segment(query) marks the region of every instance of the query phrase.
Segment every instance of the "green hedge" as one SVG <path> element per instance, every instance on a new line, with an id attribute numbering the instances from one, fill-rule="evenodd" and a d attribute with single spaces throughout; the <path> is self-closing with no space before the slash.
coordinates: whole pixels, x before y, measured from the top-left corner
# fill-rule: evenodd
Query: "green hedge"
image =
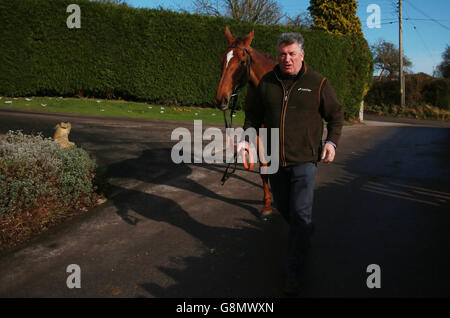
<path id="1" fill-rule="evenodd" d="M 406 106 L 414 107 L 427 104 L 444 109 L 450 110 L 450 79 L 440 78 L 435 78 L 423 73 L 419 73 L 417 74 L 409 74 L 405 76 L 405 102 Z M 400 105 L 400 85 L 398 80 L 391 80 L 387 79 L 374 81 L 372 86 L 365 98 L 365 103 L 368 105 Z"/>
<path id="2" fill-rule="evenodd" d="M 323 32 L 276 26 L 253 25 L 226 19 L 184 14 L 161 10 L 137 9 L 119 5 L 104 4 L 85 0 L 75 1 L 81 7 L 81 29 L 67 29 L 66 21 L 70 13 L 66 13 L 67 6 L 74 2 L 69 0 L 0 0 L 0 20 L 2 24 L 0 31 L 0 94 L 10 96 L 52 95 L 73 96 L 77 95 L 138 100 L 169 104 L 212 106 L 220 75 L 219 58 L 227 46 L 224 34 L 225 26 L 229 26 L 234 36 L 244 36 L 255 27 L 255 38 L 251 46 L 275 56 L 275 43 L 279 34 L 288 31 L 300 31 L 304 35 L 306 60 L 311 66 L 329 79 L 346 111 L 346 117 L 356 116 L 359 110 L 359 103 L 370 80 L 373 66 L 367 42 L 362 37 L 329 35 Z"/>

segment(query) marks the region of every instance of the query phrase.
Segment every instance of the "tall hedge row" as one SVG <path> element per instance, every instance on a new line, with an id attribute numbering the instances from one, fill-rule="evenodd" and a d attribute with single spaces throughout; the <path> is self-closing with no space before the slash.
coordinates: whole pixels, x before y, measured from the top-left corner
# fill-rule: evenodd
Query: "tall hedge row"
<path id="1" fill-rule="evenodd" d="M 255 36 L 252 46 L 259 50 L 276 56 L 275 43 L 279 34 L 288 31 L 300 31 L 305 37 L 305 58 L 312 68 L 320 72 L 329 79 L 346 111 L 346 117 L 356 116 L 364 90 L 370 83 L 372 71 L 372 60 L 366 40 L 357 36 L 335 36 L 323 32 L 276 26 L 253 25 L 226 19 L 184 14 L 161 10 L 139 9 L 84 0 L 74 1 L 81 7 L 81 29 L 69 29 L 65 23 L 70 14 L 65 11 L 72 0 L 0 0 L 0 94 L 10 96 L 45 95 L 72 96 L 77 95 L 140 100 L 163 103 L 176 103 L 186 105 L 213 105 L 213 100 L 220 76 L 219 58 L 227 46 L 224 34 L 225 26 L 229 26 L 234 36 L 246 36 L 254 27 Z"/>
<path id="2" fill-rule="evenodd" d="M 406 106 L 413 107 L 427 104 L 444 109 L 450 110 L 450 79 L 442 78 L 435 78 L 423 73 L 419 73 L 417 74 L 407 74 L 405 77 L 405 102 Z M 371 106 L 380 105 L 399 105 L 401 96 L 400 91 L 400 85 L 398 79 L 385 79 L 383 80 L 375 80 L 364 100 L 366 104 Z"/>

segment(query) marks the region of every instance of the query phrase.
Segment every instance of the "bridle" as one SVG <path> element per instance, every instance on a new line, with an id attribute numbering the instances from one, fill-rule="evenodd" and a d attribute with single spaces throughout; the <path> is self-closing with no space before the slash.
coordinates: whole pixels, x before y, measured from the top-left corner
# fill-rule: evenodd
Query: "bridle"
<path id="1" fill-rule="evenodd" d="M 232 128 L 232 119 L 235 112 L 240 109 L 240 106 L 237 106 L 236 103 L 239 96 L 240 89 L 246 85 L 250 79 L 251 61 L 250 52 L 245 48 L 237 46 L 232 46 L 227 49 L 239 49 L 245 51 L 247 54 L 247 58 L 246 62 L 247 70 L 246 75 L 242 77 L 237 85 L 233 89 L 232 93 L 230 97 L 229 105 L 228 109 L 230 110 L 229 121 L 227 119 L 226 110 L 223 110 L 225 126 L 226 132 L 228 128 Z M 222 184 L 223 185 L 231 175 L 235 172 L 237 164 L 237 155 L 235 152 L 234 156 L 233 163 L 228 163 L 227 167 L 225 171 L 221 180 Z M 232 164 L 234 164 L 233 170 L 229 173 L 229 169 Z M 227 134 L 227 143 L 229 136 Z"/>
<path id="2" fill-rule="evenodd" d="M 245 51 L 247 54 L 247 58 L 246 62 L 247 68 L 246 76 L 242 78 L 241 79 L 236 87 L 236 88 L 233 89 L 233 91 L 236 91 L 246 85 L 250 78 L 251 65 L 251 56 L 249 50 L 243 47 L 235 46 L 230 46 L 232 47 L 228 47 L 228 49 L 239 49 Z"/>
<path id="3" fill-rule="evenodd" d="M 242 77 L 239 82 L 233 89 L 232 93 L 230 97 L 229 105 L 228 109 L 230 110 L 230 122 L 229 126 L 226 117 L 226 110 L 223 111 L 224 113 L 225 128 L 231 128 L 232 122 L 232 116 L 237 109 L 239 111 L 240 107 L 235 105 L 238 98 L 240 89 L 245 86 L 248 82 L 250 78 L 251 62 L 250 52 L 245 48 L 237 46 L 232 46 L 227 49 L 234 49 L 232 48 L 243 50 L 247 53 L 247 58 L 246 62 L 247 66 L 247 69 L 245 77 Z"/>

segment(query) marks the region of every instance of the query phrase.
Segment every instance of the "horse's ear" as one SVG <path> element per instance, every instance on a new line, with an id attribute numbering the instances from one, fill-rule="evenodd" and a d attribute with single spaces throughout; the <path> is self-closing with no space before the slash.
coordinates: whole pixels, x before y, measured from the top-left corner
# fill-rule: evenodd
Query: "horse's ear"
<path id="1" fill-rule="evenodd" d="M 244 41 L 245 41 L 244 44 L 245 42 L 245 46 L 248 46 L 246 47 L 250 46 L 251 43 L 254 37 L 254 28 L 246 37 Z"/>
<path id="2" fill-rule="evenodd" d="M 234 40 L 232 35 L 228 27 L 229 26 L 226 26 L 225 33 L 225 35 L 229 45 L 231 45 Z"/>

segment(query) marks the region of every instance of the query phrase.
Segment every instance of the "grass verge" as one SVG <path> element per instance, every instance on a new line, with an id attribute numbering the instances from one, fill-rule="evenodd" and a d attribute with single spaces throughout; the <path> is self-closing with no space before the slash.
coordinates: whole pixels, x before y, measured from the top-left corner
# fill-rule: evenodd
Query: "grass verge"
<path id="1" fill-rule="evenodd" d="M 83 98 L 42 97 L 20 97 L 16 98 L 0 97 L 0 107 L 17 108 L 31 110 L 45 110 L 59 112 L 82 114 L 106 116 L 114 116 L 136 118 L 145 118 L 165 120 L 187 121 L 200 120 L 204 122 L 219 123 L 223 123 L 223 112 L 217 109 L 211 108 L 168 106 L 155 105 L 144 103 L 116 100 L 93 99 Z M 241 110 L 236 112 L 232 122 L 242 126 L 244 122 L 244 112 Z"/>

